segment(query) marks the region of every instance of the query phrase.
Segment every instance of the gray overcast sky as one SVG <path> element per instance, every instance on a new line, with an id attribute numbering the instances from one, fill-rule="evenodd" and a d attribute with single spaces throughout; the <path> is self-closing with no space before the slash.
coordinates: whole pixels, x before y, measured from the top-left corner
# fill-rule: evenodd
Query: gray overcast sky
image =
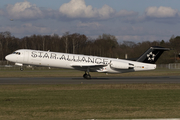
<path id="1" fill-rule="evenodd" d="M 16 37 L 22 37 L 31 35 L 35 34 L 46 35 L 57 34 L 61 36 L 66 32 L 75 33 L 85 34 L 87 36 L 94 38 L 104 33 L 109 34 L 116 36 L 119 42 L 126 41 L 130 41 L 139 42 L 146 41 L 163 40 L 168 41 L 172 35 L 179 36 L 180 18 L 180 6 L 179 8 L 180 0 L 95 0 L 41 0 L 2 0 L 0 6 L 0 32 L 9 31 Z"/>

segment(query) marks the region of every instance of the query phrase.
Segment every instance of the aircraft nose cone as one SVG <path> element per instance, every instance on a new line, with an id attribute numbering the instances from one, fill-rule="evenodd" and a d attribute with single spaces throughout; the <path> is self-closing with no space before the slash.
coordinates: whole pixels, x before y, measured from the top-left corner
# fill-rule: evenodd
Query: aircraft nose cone
<path id="1" fill-rule="evenodd" d="M 11 59 L 11 56 L 9 55 L 8 55 L 4 58 L 8 61 L 12 60 Z"/>

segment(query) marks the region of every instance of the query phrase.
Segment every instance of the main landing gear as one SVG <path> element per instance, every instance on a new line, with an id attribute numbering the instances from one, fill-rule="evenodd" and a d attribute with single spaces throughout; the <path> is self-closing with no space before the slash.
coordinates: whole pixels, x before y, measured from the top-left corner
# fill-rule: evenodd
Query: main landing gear
<path id="1" fill-rule="evenodd" d="M 86 69 L 84 76 L 83 74 L 83 78 L 87 79 L 91 79 L 91 75 L 89 73 L 89 68 L 88 66 L 87 71 Z"/>
<path id="2" fill-rule="evenodd" d="M 91 79 L 91 76 L 88 71 L 88 73 L 84 72 L 86 73 L 82 76 L 86 79 Z"/>
<path id="3" fill-rule="evenodd" d="M 23 71 L 24 70 L 22 66 L 20 67 L 20 71 Z"/>

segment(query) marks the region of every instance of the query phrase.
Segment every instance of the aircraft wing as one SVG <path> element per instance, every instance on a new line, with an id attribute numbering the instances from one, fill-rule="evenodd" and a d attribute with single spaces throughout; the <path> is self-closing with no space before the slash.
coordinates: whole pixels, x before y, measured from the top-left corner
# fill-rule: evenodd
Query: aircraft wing
<path id="1" fill-rule="evenodd" d="M 106 64 L 97 65 L 93 64 L 86 64 L 78 63 L 74 63 L 76 64 L 71 64 L 71 66 L 75 69 L 85 71 L 86 71 L 88 68 L 90 72 L 94 72 L 101 69 L 106 66 L 108 65 Z"/>

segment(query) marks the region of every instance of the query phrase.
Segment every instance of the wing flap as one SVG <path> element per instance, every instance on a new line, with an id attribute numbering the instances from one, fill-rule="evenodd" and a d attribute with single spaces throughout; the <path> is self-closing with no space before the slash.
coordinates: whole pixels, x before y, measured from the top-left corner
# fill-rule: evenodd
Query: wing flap
<path id="1" fill-rule="evenodd" d="M 95 64 L 83 64 L 77 63 L 75 64 L 71 64 L 72 67 L 99 67 L 99 68 L 107 66 L 107 64 L 103 64 L 99 65 Z"/>
<path id="2" fill-rule="evenodd" d="M 71 68 L 72 67 L 78 70 L 86 71 L 88 68 L 90 72 L 91 70 L 93 72 L 101 69 L 106 66 L 108 65 L 106 64 L 100 64 L 102 65 L 94 64 L 87 64 L 77 63 L 75 64 L 71 64 Z"/>

